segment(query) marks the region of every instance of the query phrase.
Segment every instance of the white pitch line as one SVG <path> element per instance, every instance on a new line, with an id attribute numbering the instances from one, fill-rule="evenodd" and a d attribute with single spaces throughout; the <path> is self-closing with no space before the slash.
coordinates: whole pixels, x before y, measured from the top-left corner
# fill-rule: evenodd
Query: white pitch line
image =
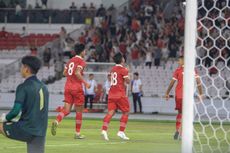
<path id="1" fill-rule="evenodd" d="M 114 142 L 100 143 L 89 143 L 83 144 L 82 143 L 82 147 L 84 145 L 110 145 L 121 144 L 128 143 L 124 141 L 122 142 Z M 47 147 L 63 147 L 76 146 L 80 146 L 81 144 L 76 144 L 77 143 L 73 144 L 49 144 L 44 146 Z M 1 149 L 16 149 L 25 148 L 25 146 L 14 146 L 12 147 L 5 147 Z"/>

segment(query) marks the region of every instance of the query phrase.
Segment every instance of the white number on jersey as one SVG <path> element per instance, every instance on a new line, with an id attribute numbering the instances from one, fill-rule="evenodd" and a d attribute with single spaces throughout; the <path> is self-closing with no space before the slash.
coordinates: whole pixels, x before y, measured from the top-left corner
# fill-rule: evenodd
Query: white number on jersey
<path id="1" fill-rule="evenodd" d="M 118 83 L 117 78 L 117 73 L 116 72 L 112 72 L 111 75 L 111 86 L 113 86 L 117 85 L 117 81 Z"/>
<path id="2" fill-rule="evenodd" d="M 74 62 L 71 62 L 68 67 L 68 74 L 71 75 L 73 74 Z"/>

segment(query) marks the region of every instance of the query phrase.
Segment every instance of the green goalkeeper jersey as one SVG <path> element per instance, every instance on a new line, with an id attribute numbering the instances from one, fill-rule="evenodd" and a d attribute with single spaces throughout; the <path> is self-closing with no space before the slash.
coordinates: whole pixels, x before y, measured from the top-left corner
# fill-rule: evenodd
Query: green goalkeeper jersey
<path id="1" fill-rule="evenodd" d="M 19 128 L 23 129 L 24 131 L 36 136 L 45 136 L 46 134 L 47 125 L 48 119 L 48 108 L 49 94 L 46 86 L 39 80 L 38 80 L 36 76 L 32 76 L 28 78 L 25 81 L 17 87 L 16 91 L 15 104 L 20 105 L 21 105 L 21 115 L 19 120 L 18 123 Z"/>

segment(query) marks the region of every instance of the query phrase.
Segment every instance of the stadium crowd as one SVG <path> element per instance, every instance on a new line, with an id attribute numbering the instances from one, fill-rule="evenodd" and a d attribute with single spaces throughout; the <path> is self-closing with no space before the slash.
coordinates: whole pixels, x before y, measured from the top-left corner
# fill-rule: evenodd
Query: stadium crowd
<path id="1" fill-rule="evenodd" d="M 101 13 L 99 17 L 94 20 L 94 25 L 87 26 L 84 33 L 78 38 L 78 42 L 85 44 L 89 50 L 87 61 L 96 62 L 112 62 L 112 56 L 119 51 L 123 53 L 129 63 L 132 63 L 135 67 L 145 62 L 145 65 L 151 67 L 152 63 L 156 66 L 163 65 L 169 59 L 174 59 L 183 54 L 184 26 L 184 13 L 183 7 L 179 1 L 176 3 L 170 16 L 166 16 L 163 11 L 164 7 L 159 3 L 155 3 L 155 1 L 149 1 L 133 0 L 130 4 L 130 9 L 124 7 L 123 11 L 116 13 L 116 9 L 112 6 L 102 13 Z M 202 39 L 208 35 L 210 36 L 203 42 L 204 46 L 198 48 L 198 57 L 203 58 L 202 62 L 206 67 L 210 67 L 212 64 L 212 59 L 219 57 L 218 62 L 224 59 L 228 59 L 230 55 L 230 51 L 227 46 L 227 42 L 222 38 L 228 38 L 230 32 L 227 26 L 228 22 L 223 19 L 229 18 L 229 9 L 222 9 L 226 5 L 226 1 L 221 1 L 216 4 L 222 11 L 214 10 L 216 11 L 209 11 L 209 16 L 215 18 L 216 16 L 215 28 L 205 16 L 205 11 L 199 8 L 199 28 L 198 35 Z M 207 9 L 211 9 L 210 5 L 214 5 L 208 0 L 203 3 Z M 213 28 L 213 33 L 208 34 L 206 28 Z M 222 33 L 222 37 L 219 37 L 220 34 L 218 28 L 223 29 Z M 217 17 L 220 12 L 223 18 Z M 215 44 L 216 47 L 210 48 Z M 215 41 L 211 38 L 217 38 Z M 198 47 L 200 42 L 198 38 Z M 221 52 L 221 56 L 219 56 L 219 51 Z"/>
<path id="2" fill-rule="evenodd" d="M 166 7 L 163 3 L 156 0 L 131 0 L 128 7 L 125 6 L 122 11 L 115 8 L 113 4 L 109 7 L 105 8 L 102 3 L 98 9 L 93 2 L 88 7 L 84 2 L 81 6 L 77 6 L 73 1 L 68 10 L 62 10 L 71 15 L 64 15 L 66 20 L 70 16 L 75 18 L 77 14 L 82 17 L 81 22 L 86 23 L 85 31 L 81 33 L 79 37 L 71 37 L 66 31 L 63 26 L 60 33 L 59 33 L 61 40 L 59 45 L 61 50 L 71 57 L 72 46 L 77 42 L 87 45 L 88 50 L 87 59 L 88 62 L 112 62 L 112 58 L 114 54 L 120 51 L 126 58 L 127 61 L 135 66 L 145 63 L 145 65 L 151 67 L 152 63 L 156 66 L 164 65 L 168 59 L 173 59 L 173 60 L 183 54 L 184 26 L 184 9 L 182 3 L 179 1 L 171 8 L 172 12 L 170 14 L 164 11 Z M 199 5 L 204 5 L 207 10 L 203 7 L 199 7 L 198 14 L 198 53 L 202 60 L 197 60 L 202 62 L 207 67 L 211 67 L 213 59 L 218 57 L 218 61 L 222 61 L 229 58 L 230 54 L 229 45 L 229 40 L 225 41 L 223 38 L 227 39 L 230 35 L 229 24 L 230 20 L 226 20 L 230 17 L 230 11 L 225 6 L 227 5 L 225 0 L 221 0 L 214 4 L 211 0 L 207 0 L 203 2 L 199 1 Z M 49 17 L 49 13 L 43 10 L 42 20 L 46 20 L 46 17 Z M 63 19 L 56 12 L 57 19 L 53 18 L 53 20 L 59 20 L 64 23 Z M 16 3 L 15 8 L 16 13 L 21 11 L 16 9 L 19 3 Z M 212 18 L 216 18 L 215 23 L 206 17 Z M 212 5 L 217 5 L 218 9 L 212 9 Z M 212 27 L 212 33 L 206 32 Z M 48 2 L 41 2 L 44 6 Z M 2 3 L 0 6 L 6 7 Z M 206 41 L 201 41 L 204 37 Z M 35 17 L 34 19 L 39 19 L 39 17 Z M 223 31 L 220 33 L 219 29 Z"/>

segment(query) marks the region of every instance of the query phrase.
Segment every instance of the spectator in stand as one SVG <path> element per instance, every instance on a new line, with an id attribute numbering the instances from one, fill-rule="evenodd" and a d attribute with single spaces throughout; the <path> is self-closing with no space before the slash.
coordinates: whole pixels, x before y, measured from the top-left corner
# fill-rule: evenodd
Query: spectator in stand
<path id="1" fill-rule="evenodd" d="M 35 7 L 35 9 L 41 9 L 41 7 L 38 2 L 36 2 Z"/>
<path id="2" fill-rule="evenodd" d="M 31 56 L 37 56 L 37 48 L 34 46 L 33 45 L 30 49 L 31 53 Z"/>
<path id="3" fill-rule="evenodd" d="M 87 89 L 86 87 L 85 92 L 85 109 L 87 109 L 88 100 L 90 103 L 90 109 L 94 108 L 93 107 L 93 100 L 95 96 L 95 94 L 97 90 L 97 84 L 95 80 L 94 79 L 94 74 L 89 74 L 89 79 L 87 81 L 88 84 L 90 84 L 90 88 Z"/>
<path id="4" fill-rule="evenodd" d="M 47 66 L 49 68 L 50 67 L 51 53 L 51 49 L 49 48 L 45 48 L 45 51 L 43 53 L 43 58 L 44 66 Z"/>
<path id="5" fill-rule="evenodd" d="M 84 33 L 82 31 L 81 33 L 81 37 L 80 35 L 79 40 L 80 44 L 84 44 L 85 46 L 86 42 L 86 37 Z"/>
<path id="6" fill-rule="evenodd" d="M 149 21 L 152 15 L 153 11 L 153 7 L 151 5 L 150 6 L 148 1 L 144 2 L 146 3 L 143 7 L 145 15 L 145 19 Z"/>
<path id="7" fill-rule="evenodd" d="M 4 1 L 5 0 L 1 0 L 0 3 L 0 8 L 6 8 L 7 7 Z"/>
<path id="8" fill-rule="evenodd" d="M 135 44 L 131 51 L 131 59 L 132 63 L 136 68 L 139 64 L 139 49 L 138 45 Z"/>
<path id="9" fill-rule="evenodd" d="M 174 43 L 170 45 L 172 46 L 169 47 L 169 58 L 175 59 L 177 57 L 177 53 L 178 49 L 176 45 Z"/>
<path id="10" fill-rule="evenodd" d="M 61 39 L 62 38 L 66 38 L 67 34 L 67 32 L 65 28 L 63 27 L 61 27 L 59 34 Z"/>
<path id="11" fill-rule="evenodd" d="M 9 33 L 6 31 L 5 32 L 5 27 L 3 26 L 1 31 L 0 32 L 0 38 L 7 38 L 7 37 Z"/>
<path id="12" fill-rule="evenodd" d="M 90 5 L 89 10 L 93 11 L 97 10 L 96 9 L 93 3 L 91 1 Z"/>
<path id="13" fill-rule="evenodd" d="M 96 13 L 96 16 L 99 17 L 105 17 L 106 15 L 106 10 L 103 5 L 103 4 L 100 5 L 100 9 L 99 7 Z"/>
<path id="14" fill-rule="evenodd" d="M 46 9 L 47 8 L 47 4 L 48 0 L 41 0 L 42 4 L 42 7 L 43 5 Z"/>
<path id="15" fill-rule="evenodd" d="M 126 18 L 122 12 L 120 12 L 116 19 L 116 23 L 118 27 L 121 27 L 125 26 L 126 22 L 127 24 L 127 19 Z"/>
<path id="16" fill-rule="evenodd" d="M 68 8 L 71 10 L 76 10 L 77 9 L 77 5 L 76 7 L 75 2 L 72 2 L 70 7 Z"/>
<path id="17" fill-rule="evenodd" d="M 126 60 L 127 51 L 127 47 L 126 40 L 123 39 L 120 43 L 119 45 L 119 49 L 120 51 L 123 55 Z"/>
<path id="18" fill-rule="evenodd" d="M 86 11 L 87 9 L 87 7 L 85 3 L 83 3 L 80 9 L 82 11 Z"/>
<path id="19" fill-rule="evenodd" d="M 55 80 L 59 80 L 62 79 L 63 75 L 64 67 L 63 55 L 62 54 L 58 54 L 57 58 L 54 62 L 54 66 L 55 76 Z"/>
<path id="20" fill-rule="evenodd" d="M 110 4 L 112 5 L 107 9 L 108 23 L 109 27 L 111 24 L 116 22 L 116 11 L 117 11 L 115 7 L 114 8 L 114 4 Z"/>
<path id="21" fill-rule="evenodd" d="M 21 37 L 25 37 L 29 35 L 27 31 L 25 26 L 23 26 L 22 29 L 22 33 L 20 35 Z"/>
<path id="22" fill-rule="evenodd" d="M 137 32 L 140 30 L 140 25 L 138 20 L 136 20 L 138 19 L 134 17 L 132 20 L 131 29 L 132 31 Z"/>
<path id="23" fill-rule="evenodd" d="M 161 49 L 159 48 L 157 48 L 154 53 L 154 64 L 156 67 L 160 66 L 160 62 L 162 55 Z"/>
<path id="24" fill-rule="evenodd" d="M 152 61 L 153 55 L 152 57 L 153 53 L 153 49 L 154 49 L 152 44 L 150 40 L 146 45 L 147 49 L 146 54 L 145 52 L 146 56 L 145 61 L 145 66 L 149 66 L 150 69 L 152 65 Z"/>
<path id="25" fill-rule="evenodd" d="M 22 11 L 22 7 L 20 5 L 18 1 L 16 4 L 15 11 L 15 15 L 20 16 Z"/>

